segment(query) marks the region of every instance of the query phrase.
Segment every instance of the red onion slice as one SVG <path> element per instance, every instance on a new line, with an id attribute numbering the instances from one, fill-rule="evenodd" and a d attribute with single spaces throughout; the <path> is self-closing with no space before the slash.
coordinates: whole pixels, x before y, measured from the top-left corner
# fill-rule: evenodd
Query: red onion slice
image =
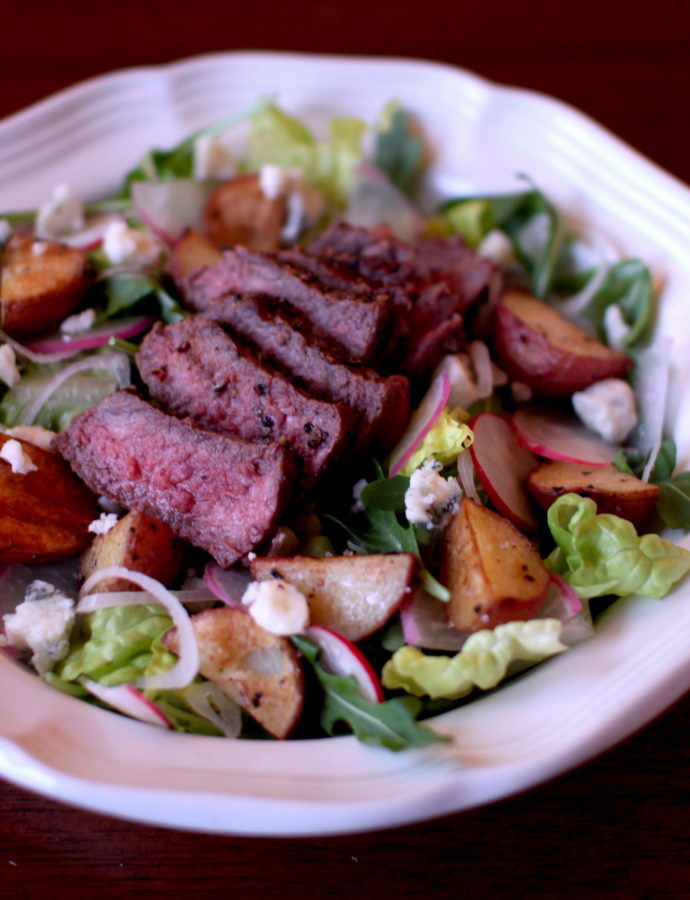
<path id="1" fill-rule="evenodd" d="M 78 372 L 92 370 L 105 370 L 111 372 L 116 379 L 118 387 L 122 388 L 130 384 L 130 361 L 126 354 L 117 351 L 107 353 L 96 354 L 67 365 L 50 379 L 23 411 L 19 421 L 19 425 L 29 425 L 33 423 L 50 396 L 60 387 L 62 383 Z"/>
<path id="2" fill-rule="evenodd" d="M 412 455 L 421 445 L 425 437 L 433 427 L 443 411 L 447 403 L 451 388 L 450 381 L 447 371 L 441 371 L 432 383 L 418 408 L 412 416 L 409 424 L 398 444 L 391 454 L 389 460 L 389 476 L 393 477 L 400 472 Z"/>
<path id="3" fill-rule="evenodd" d="M 545 601 L 535 618 L 557 618 L 563 623 L 560 640 L 569 647 L 591 638 L 594 632 L 594 626 L 588 605 L 582 601 L 572 586 L 562 577 L 555 573 L 551 573 Z"/>
<path id="4" fill-rule="evenodd" d="M 192 710 L 198 715 L 212 723 L 227 737 L 233 739 L 239 737 L 242 726 L 242 708 L 226 694 L 219 686 L 212 682 L 205 681 L 191 684 L 185 691 L 185 699 Z"/>
<path id="5" fill-rule="evenodd" d="M 167 672 L 140 678 L 137 682 L 138 686 L 147 689 L 172 689 L 183 688 L 190 684 L 198 674 L 199 664 L 199 651 L 193 627 L 186 611 L 178 599 L 158 581 L 144 574 L 130 570 L 122 566 L 111 566 L 95 571 L 84 583 L 80 593 L 81 599 L 76 608 L 77 614 L 89 610 L 89 590 L 102 579 L 114 577 L 126 579 L 142 588 L 142 597 L 134 599 L 126 604 L 108 602 L 108 594 L 101 594 L 100 608 L 117 605 L 139 605 L 152 602 L 149 594 L 154 596 L 156 602 L 164 607 L 177 627 L 179 647 L 178 660 Z"/>
<path id="6" fill-rule="evenodd" d="M 84 677 L 79 681 L 91 694 L 114 709 L 132 718 L 151 724 L 170 729 L 174 726 L 158 706 L 146 697 L 131 684 L 124 684 L 113 686 L 106 686 Z"/>
<path id="7" fill-rule="evenodd" d="M 250 573 L 222 569 L 216 562 L 208 562 L 205 568 L 203 578 L 205 584 L 218 600 L 229 606 L 242 606 L 242 598 L 246 589 L 252 581 Z"/>
<path id="8" fill-rule="evenodd" d="M 494 373 L 491 359 L 487 345 L 481 341 L 472 341 L 469 346 L 470 358 L 475 375 L 475 379 L 478 399 L 483 399 L 488 398 L 493 393 L 494 379 Z"/>
<path id="9" fill-rule="evenodd" d="M 45 336 L 31 341 L 27 346 L 29 350 L 45 354 L 58 354 L 62 355 L 66 353 L 74 355 L 79 352 L 103 346 L 112 338 L 119 338 L 123 340 L 136 336 L 151 327 L 156 319 L 151 316 L 132 316 L 110 321 L 77 335 L 69 336 L 57 331 Z"/>
<path id="10" fill-rule="evenodd" d="M 0 340 L 10 345 L 18 355 L 38 364 L 51 364 L 65 360 L 74 355 L 75 351 L 71 348 L 67 348 L 55 353 L 45 353 L 37 352 L 11 338 L 10 336 L 0 329 Z"/>

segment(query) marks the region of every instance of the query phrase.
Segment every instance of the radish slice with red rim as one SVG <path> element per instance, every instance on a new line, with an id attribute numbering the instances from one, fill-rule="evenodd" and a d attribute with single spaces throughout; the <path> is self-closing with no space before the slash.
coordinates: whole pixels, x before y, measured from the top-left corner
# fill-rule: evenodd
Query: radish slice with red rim
<path id="1" fill-rule="evenodd" d="M 210 189 L 208 185 L 189 179 L 178 179 L 166 181 L 134 181 L 132 185 L 132 199 L 137 213 L 142 220 L 162 241 L 171 246 L 190 228 L 199 228 Z"/>
<path id="2" fill-rule="evenodd" d="M 367 700 L 377 703 L 382 701 L 384 697 L 383 690 L 377 675 L 369 662 L 353 642 L 325 626 L 313 625 L 307 627 L 304 632 L 305 636 L 318 646 L 321 651 L 320 663 L 324 669 L 331 674 L 343 676 L 353 675 L 361 693 Z"/>
<path id="3" fill-rule="evenodd" d="M 595 466 L 603 466 L 611 463 L 619 451 L 619 446 L 606 441 L 590 431 L 573 416 L 548 407 L 528 406 L 519 409 L 513 414 L 511 422 L 520 443 L 534 453 L 545 458 Z"/>
<path id="4" fill-rule="evenodd" d="M 400 472 L 412 455 L 421 445 L 424 439 L 441 415 L 447 403 L 451 388 L 449 374 L 442 370 L 434 380 L 418 408 L 414 413 L 404 434 L 389 457 L 389 476 L 393 477 Z"/>
<path id="5" fill-rule="evenodd" d="M 445 604 L 423 591 L 418 590 L 404 599 L 400 609 L 400 614 L 404 640 L 406 644 L 426 649 L 457 652 L 461 649 L 468 635 L 455 629 L 448 619 Z"/>
<path id="6" fill-rule="evenodd" d="M 77 335 L 70 336 L 57 331 L 50 334 L 33 340 L 26 346 L 32 351 L 46 354 L 59 353 L 76 353 L 105 345 L 112 338 L 119 338 L 123 340 L 133 337 L 149 329 L 155 321 L 154 317 L 148 316 L 132 316 L 113 320 Z"/>
<path id="7" fill-rule="evenodd" d="M 158 706 L 146 697 L 131 684 L 123 684 L 115 686 L 107 686 L 82 676 L 80 683 L 91 694 L 114 709 L 128 716 L 137 720 L 169 729 L 173 727 L 171 722 Z"/>
<path id="8" fill-rule="evenodd" d="M 200 658 L 198 645 L 191 621 L 185 609 L 175 595 L 156 580 L 147 575 L 116 565 L 97 570 L 83 584 L 76 609 L 77 613 L 93 610 L 93 604 L 89 606 L 89 590 L 100 581 L 107 578 L 123 578 L 141 587 L 141 599 L 134 597 L 127 603 L 108 602 L 108 594 L 102 594 L 99 609 L 119 605 L 139 605 L 151 602 L 151 594 L 155 598 L 154 602 L 158 603 L 166 609 L 177 629 L 179 646 L 178 661 L 166 672 L 140 678 L 137 683 L 139 687 L 150 689 L 173 689 L 187 687 L 198 674 Z"/>
<path id="9" fill-rule="evenodd" d="M 480 482 L 496 509 L 521 530 L 536 531 L 539 524 L 525 486 L 526 477 L 537 466 L 538 461 L 532 453 L 519 444 L 515 434 L 508 421 L 497 414 L 486 412 L 477 415 L 470 423 L 475 438 L 469 450 Z"/>
<path id="10" fill-rule="evenodd" d="M 218 600 L 229 606 L 242 606 L 242 598 L 247 588 L 252 581 L 251 575 L 247 572 L 243 572 L 223 569 L 215 562 L 208 562 L 204 570 L 203 579 L 205 584 Z"/>

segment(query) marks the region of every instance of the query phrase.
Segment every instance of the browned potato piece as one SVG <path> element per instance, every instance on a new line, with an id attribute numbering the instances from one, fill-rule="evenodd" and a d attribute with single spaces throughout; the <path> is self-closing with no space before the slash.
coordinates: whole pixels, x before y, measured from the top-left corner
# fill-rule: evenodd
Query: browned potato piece
<path id="1" fill-rule="evenodd" d="M 465 497 L 459 511 L 445 530 L 441 579 L 452 594 L 448 604 L 448 616 L 453 625 L 461 631 L 475 631 L 496 626 L 512 620 L 526 620 L 532 617 L 544 600 L 550 576 L 538 553 L 530 541 L 505 518 Z"/>
<path id="2" fill-rule="evenodd" d="M 281 233 L 286 217 L 286 202 L 283 196 L 270 199 L 264 196 L 257 173 L 238 177 L 221 185 L 213 191 L 207 203 L 203 220 L 203 229 L 213 244 L 220 248 L 240 245 L 257 252 L 274 252 L 280 247 Z"/>
<path id="3" fill-rule="evenodd" d="M 316 558 L 306 557 L 276 558 L 257 558 L 251 562 L 252 576 L 258 581 L 281 578 L 297 587 L 306 596 L 310 612 L 310 623 L 328 627 L 352 641 L 357 641 L 375 632 L 385 624 L 409 591 L 417 560 L 410 554 L 373 554 L 369 555 Z"/>
<path id="4" fill-rule="evenodd" d="M 5 248 L 0 276 L 0 308 L 2 329 L 16 337 L 23 337 L 38 333 L 56 324 L 76 307 L 91 280 L 90 271 L 86 255 L 82 251 L 50 241 L 37 242 L 25 235 L 14 235 Z"/>
<path id="5" fill-rule="evenodd" d="M 190 228 L 176 243 L 172 253 L 171 268 L 173 277 L 176 283 L 182 290 L 186 281 L 192 274 L 200 269 L 215 265 L 222 257 L 220 250 L 198 231 Z"/>
<path id="6" fill-rule="evenodd" d="M 619 470 L 613 465 L 589 466 L 563 461 L 548 461 L 537 467 L 528 477 L 527 486 L 529 492 L 541 508 L 547 509 L 557 498 L 566 493 L 575 493 L 595 500 L 599 513 L 611 513 L 627 519 L 636 524 L 644 520 L 653 510 L 660 492 L 658 485 L 650 484 Z"/>
<path id="7" fill-rule="evenodd" d="M 73 474 L 67 463 L 59 456 L 23 441 L 19 441 L 23 450 L 37 468 L 25 475 L 13 473 L 9 462 L 0 459 L 0 563 L 33 564 L 54 562 L 80 553 L 89 543 L 91 536 L 88 531 L 88 525 L 99 513 L 96 497 Z M 0 435 L 0 447 L 12 439 L 5 435 Z"/>
<path id="8" fill-rule="evenodd" d="M 169 585 L 179 572 L 183 561 L 183 545 L 168 526 L 138 511 L 130 511 L 107 533 L 96 536 L 91 545 L 82 556 L 80 563 L 80 573 L 86 579 L 97 570 L 116 565 L 151 576 L 165 585 Z M 92 591 L 127 591 L 132 589 L 132 584 L 125 579 L 109 578 L 98 583 Z"/>
<path id="9" fill-rule="evenodd" d="M 495 310 L 494 335 L 495 348 L 500 365 L 513 380 L 527 384 L 538 395 L 550 397 L 569 396 L 595 382 L 607 377 L 623 377 L 633 362 L 625 353 L 606 346 L 569 322 L 547 304 L 520 291 L 509 291 L 503 295 Z"/>
<path id="10" fill-rule="evenodd" d="M 257 625 L 245 609 L 238 607 L 223 607 L 203 611 L 191 617 L 200 652 L 200 673 L 223 690 L 271 734 L 278 738 L 286 738 L 294 728 L 302 711 L 304 695 L 303 675 L 297 652 L 287 639 L 270 634 Z M 177 649 L 176 634 L 174 630 L 164 636 L 164 643 L 173 653 Z"/>

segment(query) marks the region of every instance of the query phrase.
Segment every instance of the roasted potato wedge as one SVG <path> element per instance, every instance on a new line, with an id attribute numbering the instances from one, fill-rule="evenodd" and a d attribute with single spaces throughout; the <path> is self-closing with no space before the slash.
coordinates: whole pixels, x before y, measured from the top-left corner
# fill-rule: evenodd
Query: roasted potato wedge
<path id="1" fill-rule="evenodd" d="M 494 342 L 499 364 L 513 380 L 526 384 L 539 396 L 564 398 L 606 377 L 623 377 L 630 368 L 632 359 L 624 353 L 606 346 L 569 322 L 547 304 L 520 291 L 509 291 L 503 295 L 496 307 L 494 325 Z"/>
<path id="2" fill-rule="evenodd" d="M 257 558 L 251 562 L 252 577 L 259 582 L 278 577 L 294 585 L 306 596 L 309 607 L 311 624 L 327 626 L 352 641 L 358 641 L 375 632 L 385 624 L 409 592 L 417 561 L 411 554 L 373 554 L 368 555 L 315 558 L 299 556 L 288 558 Z"/>
<path id="3" fill-rule="evenodd" d="M 183 288 L 186 280 L 195 272 L 203 268 L 215 265 L 222 257 L 221 251 L 202 234 L 194 229 L 190 229 L 177 241 L 172 253 L 171 268 L 173 277 L 177 285 Z"/>
<path id="4" fill-rule="evenodd" d="M 15 474 L 8 462 L 0 459 L 0 562 L 31 564 L 54 562 L 80 553 L 91 541 L 88 524 L 99 515 L 97 499 L 85 485 L 79 481 L 61 457 L 27 442 L 19 441 L 23 451 L 37 468 L 25 474 Z M 0 448 L 13 439 L 5 435 L 0 435 Z"/>
<path id="5" fill-rule="evenodd" d="M 50 241 L 36 241 L 25 235 L 14 235 L 5 248 L 2 258 L 2 269 L 0 273 L 0 324 L 5 331 L 15 337 L 24 337 L 41 332 L 55 325 L 75 308 L 92 280 L 86 254 L 79 250 Z"/>
<path id="6" fill-rule="evenodd" d="M 279 249 L 287 209 L 285 196 L 267 198 L 263 192 L 258 174 L 248 174 L 236 178 L 221 185 L 213 191 L 208 200 L 203 219 L 203 230 L 212 243 L 219 248 L 240 245 L 255 252 L 273 252 Z"/>
<path id="7" fill-rule="evenodd" d="M 151 576 L 165 585 L 169 585 L 179 572 L 183 561 L 183 545 L 168 526 L 138 511 L 130 511 L 107 533 L 96 536 L 91 545 L 83 554 L 80 561 L 80 573 L 86 579 L 97 570 L 116 565 Z M 109 578 L 98 583 L 92 591 L 127 591 L 132 589 L 132 584 L 125 579 Z"/>
<path id="8" fill-rule="evenodd" d="M 451 521 L 444 534 L 441 579 L 452 594 L 447 607 L 449 620 L 459 631 L 475 631 L 496 626 L 512 620 L 526 620 L 532 617 L 542 603 L 548 587 L 549 573 L 532 543 L 505 518 L 465 497 L 458 512 Z"/>
<path id="9" fill-rule="evenodd" d="M 540 465 L 530 473 L 527 482 L 528 491 L 541 508 L 546 509 L 564 493 L 575 493 L 595 500 L 599 513 L 612 513 L 639 525 L 653 510 L 660 492 L 658 485 L 644 482 L 634 476 L 622 472 L 612 465 L 590 466 L 564 461 L 548 461 Z"/>
<path id="10" fill-rule="evenodd" d="M 278 738 L 286 738 L 294 728 L 303 708 L 304 692 L 303 675 L 297 652 L 287 639 L 270 634 L 257 625 L 245 609 L 238 607 L 223 607 L 203 611 L 191 617 L 200 653 L 200 673 L 220 687 L 268 732 Z M 172 629 L 164 638 L 165 645 L 174 653 L 177 646 L 176 632 Z"/>

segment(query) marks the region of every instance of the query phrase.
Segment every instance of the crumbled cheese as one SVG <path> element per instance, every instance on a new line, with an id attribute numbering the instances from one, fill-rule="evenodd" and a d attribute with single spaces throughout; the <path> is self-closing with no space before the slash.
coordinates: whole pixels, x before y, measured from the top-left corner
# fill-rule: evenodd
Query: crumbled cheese
<path id="1" fill-rule="evenodd" d="M 69 647 L 69 639 L 75 620 L 74 601 L 49 583 L 37 580 L 28 585 L 24 601 L 16 607 L 15 612 L 3 616 L 6 637 L 9 645 L 18 650 L 32 651 L 31 663 L 41 675 L 50 670 L 54 664 L 67 654 Z"/>
<path id="2" fill-rule="evenodd" d="M 47 451 L 54 452 L 52 442 L 56 433 L 40 425 L 27 425 L 25 426 L 15 426 L 5 430 L 5 434 L 11 437 L 24 441 Z"/>
<path id="3" fill-rule="evenodd" d="M 118 517 L 116 513 L 110 513 L 102 512 L 98 519 L 92 521 L 88 527 L 88 531 L 97 535 L 102 535 L 106 534 L 114 528 L 118 521 Z"/>
<path id="4" fill-rule="evenodd" d="M 203 135 L 195 141 L 193 152 L 193 169 L 195 178 L 201 180 L 209 179 L 226 180 L 232 178 L 236 173 L 237 168 L 235 159 L 221 139 L 210 135 Z"/>
<path id="5" fill-rule="evenodd" d="M 14 474 L 24 475 L 37 470 L 37 466 L 32 461 L 18 440 L 13 439 L 4 442 L 0 450 L 0 458 L 9 463 Z"/>
<path id="6" fill-rule="evenodd" d="M 626 381 L 616 378 L 608 378 L 595 383 L 572 396 L 572 403 L 576 413 L 584 425 L 608 441 L 621 442 L 628 436 L 638 421 L 634 391 Z"/>
<path id="7" fill-rule="evenodd" d="M 502 268 L 506 268 L 516 263 L 516 259 L 512 243 L 506 234 L 501 229 L 493 229 L 486 235 L 477 248 L 477 255 L 494 263 Z"/>
<path id="8" fill-rule="evenodd" d="M 60 325 L 60 332 L 64 335 L 72 336 L 81 334 L 90 330 L 94 323 L 96 316 L 96 311 L 92 308 L 88 308 L 78 313 L 71 315 L 62 321 Z"/>
<path id="9" fill-rule="evenodd" d="M 12 228 L 9 223 L 6 219 L 0 219 L 0 245 L 4 244 L 9 240 L 13 233 Z"/>
<path id="10" fill-rule="evenodd" d="M 462 490 L 457 480 L 451 477 L 445 478 L 440 475 L 441 465 L 437 460 L 430 458 L 410 476 L 410 483 L 405 495 L 405 514 L 410 523 L 424 525 L 431 529 L 443 529 L 451 517 L 458 511 Z"/>
<path id="11" fill-rule="evenodd" d="M 153 236 L 144 232 L 128 227 L 124 221 L 116 220 L 109 225 L 105 232 L 103 242 L 103 251 L 111 264 L 116 266 L 121 265 L 138 270 L 144 270 L 159 263 L 162 248 Z"/>
<path id="12" fill-rule="evenodd" d="M 20 379 L 20 373 L 16 361 L 16 356 L 13 348 L 8 344 L 3 344 L 0 348 L 0 379 L 10 387 L 16 384 Z"/>
<path id="13" fill-rule="evenodd" d="M 280 166 L 269 164 L 261 166 L 259 173 L 259 181 L 260 187 L 265 198 L 269 200 L 274 200 L 286 194 L 290 190 L 292 179 L 292 172 Z"/>
<path id="14" fill-rule="evenodd" d="M 84 225 L 83 205 L 77 195 L 65 184 L 61 184 L 56 187 L 50 200 L 40 206 L 37 214 L 35 228 L 36 235 L 40 238 L 57 238 L 81 229 Z"/>
<path id="15" fill-rule="evenodd" d="M 305 595 L 294 586 L 282 580 L 252 582 L 247 588 L 242 598 L 243 604 L 248 606 L 250 615 L 258 625 L 273 634 L 286 636 L 300 633 L 307 626 L 309 619 L 309 608 Z"/>
<path id="16" fill-rule="evenodd" d="M 616 349 L 623 350 L 625 346 L 625 341 L 630 331 L 630 327 L 626 322 L 618 305 L 614 303 L 609 305 L 604 312 L 603 321 L 603 325 L 608 345 Z"/>

